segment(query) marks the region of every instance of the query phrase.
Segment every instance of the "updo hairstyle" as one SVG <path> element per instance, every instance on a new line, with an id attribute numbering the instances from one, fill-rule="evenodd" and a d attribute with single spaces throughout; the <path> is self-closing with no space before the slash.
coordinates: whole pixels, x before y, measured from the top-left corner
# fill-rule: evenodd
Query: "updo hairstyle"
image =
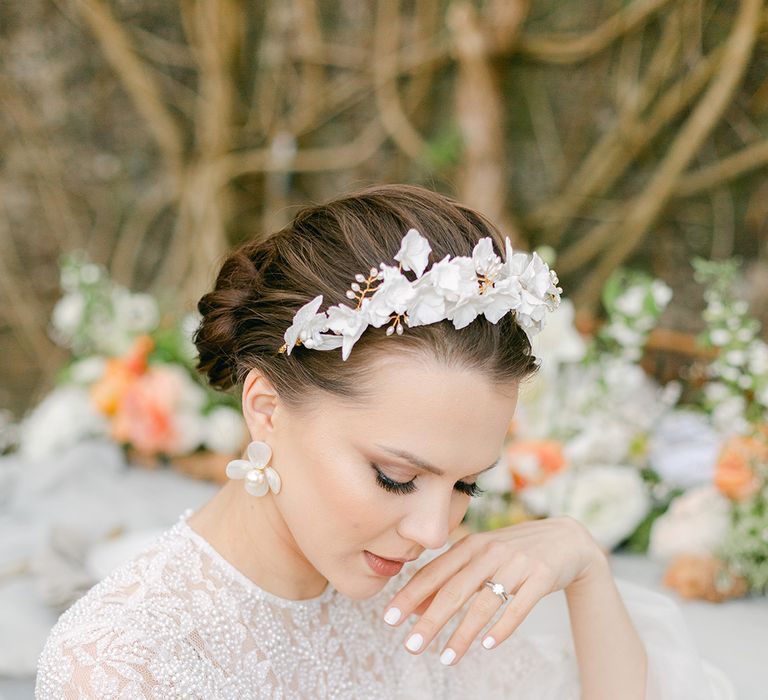
<path id="1" fill-rule="evenodd" d="M 289 410 L 305 410 L 325 393 L 356 406 L 370 399 L 365 387 L 375 359 L 386 353 L 400 352 L 481 373 L 499 386 L 530 376 L 538 367 L 527 336 L 509 311 L 495 325 L 481 315 L 458 331 L 449 320 L 410 328 L 405 324 L 403 335 L 385 335 L 386 325 L 379 328 L 369 326 L 355 344 L 347 360 L 343 362 L 340 349 L 319 351 L 296 345 L 289 354 L 277 352 L 297 310 L 319 294 L 324 296 L 319 312 L 335 304 L 356 305 L 344 295 L 358 272 L 365 275 L 382 261 L 393 266 L 404 234 L 415 227 L 428 241 L 432 249 L 428 266 L 446 256 L 470 256 L 480 237 L 491 237 L 495 253 L 504 260 L 504 237 L 485 217 L 447 196 L 415 185 L 390 184 L 367 187 L 322 203 L 302 207 L 291 223 L 264 240 L 246 242 L 235 248 L 222 264 L 213 290 L 202 296 L 197 307 L 202 317 L 193 339 L 199 354 L 197 370 L 206 375 L 211 385 L 223 391 L 240 386 L 251 368 L 260 368 Z"/>

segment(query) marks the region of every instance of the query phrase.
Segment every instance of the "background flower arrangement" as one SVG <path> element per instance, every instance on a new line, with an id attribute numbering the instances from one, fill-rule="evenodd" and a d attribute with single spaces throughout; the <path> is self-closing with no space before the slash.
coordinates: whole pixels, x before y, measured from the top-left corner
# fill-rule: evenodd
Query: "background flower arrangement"
<path id="1" fill-rule="evenodd" d="M 734 260 L 717 263 L 695 260 L 697 278 L 704 286 L 706 330 L 699 342 L 712 352 L 708 361 L 694 366 L 686 379 L 661 385 L 642 368 L 643 348 L 672 296 L 668 286 L 643 274 L 618 270 L 602 290 L 607 321 L 588 339 L 576 331 L 573 305 L 565 299 L 533 343 L 542 363 L 538 375 L 524 386 L 502 459 L 503 467 L 480 477 L 485 496 L 472 502 L 465 521 L 470 529 L 498 527 L 531 518 L 567 514 L 583 522 L 606 550 L 622 548 L 668 561 L 665 583 L 687 596 L 717 601 L 749 593 L 766 594 L 768 583 L 768 346 L 759 338 L 760 326 L 735 291 L 740 268 Z M 236 400 L 206 388 L 193 369 L 195 352 L 191 337 L 199 318 L 191 313 L 178 323 L 162 317 L 157 301 L 149 295 L 133 293 L 110 280 L 103 269 L 77 251 L 62 260 L 61 283 L 64 294 L 53 310 L 50 334 L 71 353 L 54 389 L 18 426 L 5 419 L 0 426 L 3 452 L 15 446 L 25 455 L 42 459 L 86 437 L 104 437 L 122 445 L 131 461 L 152 464 L 170 462 L 195 475 L 223 479 L 224 455 L 240 455 L 247 437 Z M 221 474 L 183 462 L 211 455 Z"/>
<path id="2" fill-rule="evenodd" d="M 246 437 L 243 421 L 234 399 L 211 390 L 198 380 L 192 364 L 196 353 L 190 338 L 198 322 L 197 314 L 189 314 L 178 323 L 162 317 L 157 301 L 150 295 L 131 292 L 110 280 L 103 268 L 89 261 L 79 250 L 62 259 L 60 277 L 63 294 L 53 309 L 50 332 L 52 339 L 70 351 L 70 360 L 58 375 L 56 388 L 21 422 L 18 438 L 20 452 L 33 457 L 45 457 L 85 437 L 107 437 L 122 445 L 132 461 L 146 464 L 173 461 L 178 465 L 183 457 L 208 453 L 239 454 Z"/>
<path id="3" fill-rule="evenodd" d="M 697 279 L 705 286 L 707 331 L 700 337 L 702 347 L 716 350 L 710 361 L 691 370 L 688 382 L 672 381 L 661 387 L 640 365 L 646 341 L 672 296 L 667 286 L 642 274 L 618 271 L 602 291 L 607 320 L 591 339 L 585 339 L 575 330 L 573 308 L 566 299 L 533 345 L 542 362 L 540 373 L 522 389 L 516 419 L 510 427 L 502 468 L 480 478 L 486 494 L 471 504 L 466 520 L 470 529 L 496 527 L 526 519 L 565 514 L 582 521 L 606 550 L 625 549 L 668 561 L 665 583 L 687 596 L 717 601 L 751 592 L 764 595 L 768 590 L 768 433 L 766 418 L 768 395 L 768 347 L 758 336 L 760 327 L 734 292 L 739 267 L 735 260 L 718 263 L 696 260 Z"/>
<path id="4" fill-rule="evenodd" d="M 694 260 L 697 278 L 705 287 L 707 330 L 701 338 L 702 344 L 717 351 L 713 358 L 701 371 L 701 385 L 693 400 L 723 438 L 711 480 L 695 492 L 680 497 L 677 511 L 659 524 L 658 540 L 662 541 L 665 527 L 671 530 L 676 526 L 685 531 L 687 522 L 691 537 L 698 531 L 710 532 L 691 557 L 691 548 L 678 547 L 678 558 L 667 573 L 668 582 L 682 592 L 716 600 L 749 591 L 768 594 L 768 346 L 760 337 L 760 324 L 750 316 L 747 305 L 736 293 L 739 270 L 739 261 L 713 262 Z"/>

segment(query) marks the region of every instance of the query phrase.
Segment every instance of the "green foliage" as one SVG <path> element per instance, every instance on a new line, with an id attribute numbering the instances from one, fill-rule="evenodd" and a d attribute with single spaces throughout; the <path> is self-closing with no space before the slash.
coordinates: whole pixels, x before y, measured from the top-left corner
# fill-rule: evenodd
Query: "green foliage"
<path id="1" fill-rule="evenodd" d="M 463 149 L 463 145 L 461 133 L 457 125 L 453 121 L 439 130 L 435 136 L 427 143 L 427 149 L 424 155 L 425 159 L 430 166 L 438 170 L 446 170 L 456 166 L 459 162 L 461 153 Z"/>
<path id="2" fill-rule="evenodd" d="M 734 573 L 742 575 L 747 581 L 751 591 L 760 594 L 768 594 L 768 480 L 768 475 L 763 474 L 763 489 L 744 502 L 733 502 L 732 525 L 719 551 L 719 556 Z M 766 465 L 762 465 L 765 472 Z"/>

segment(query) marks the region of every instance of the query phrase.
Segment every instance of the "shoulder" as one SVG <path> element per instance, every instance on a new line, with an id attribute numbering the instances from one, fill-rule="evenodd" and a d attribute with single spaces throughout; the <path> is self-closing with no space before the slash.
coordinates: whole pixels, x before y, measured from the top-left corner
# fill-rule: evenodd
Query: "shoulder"
<path id="1" fill-rule="evenodd" d="M 38 661 L 36 698 L 181 697 L 185 667 L 195 663 L 197 655 L 189 640 L 196 626 L 196 589 L 215 588 L 215 580 L 203 579 L 204 557 L 180 531 L 177 525 L 164 532 L 140 553 L 94 586 L 62 614 L 50 633 Z"/>

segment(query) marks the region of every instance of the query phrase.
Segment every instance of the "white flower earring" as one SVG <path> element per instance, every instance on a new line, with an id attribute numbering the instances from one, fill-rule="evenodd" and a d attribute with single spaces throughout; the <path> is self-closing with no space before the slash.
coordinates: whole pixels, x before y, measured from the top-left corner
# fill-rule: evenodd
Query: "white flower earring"
<path id="1" fill-rule="evenodd" d="M 272 456 L 272 449 L 268 443 L 261 441 L 251 441 L 247 447 L 247 460 L 241 459 L 236 459 L 229 462 L 226 468 L 226 474 L 231 479 L 244 479 L 245 490 L 253 496 L 265 496 L 270 489 L 276 494 L 280 492 L 281 480 L 279 475 L 272 467 L 267 466 Z"/>

